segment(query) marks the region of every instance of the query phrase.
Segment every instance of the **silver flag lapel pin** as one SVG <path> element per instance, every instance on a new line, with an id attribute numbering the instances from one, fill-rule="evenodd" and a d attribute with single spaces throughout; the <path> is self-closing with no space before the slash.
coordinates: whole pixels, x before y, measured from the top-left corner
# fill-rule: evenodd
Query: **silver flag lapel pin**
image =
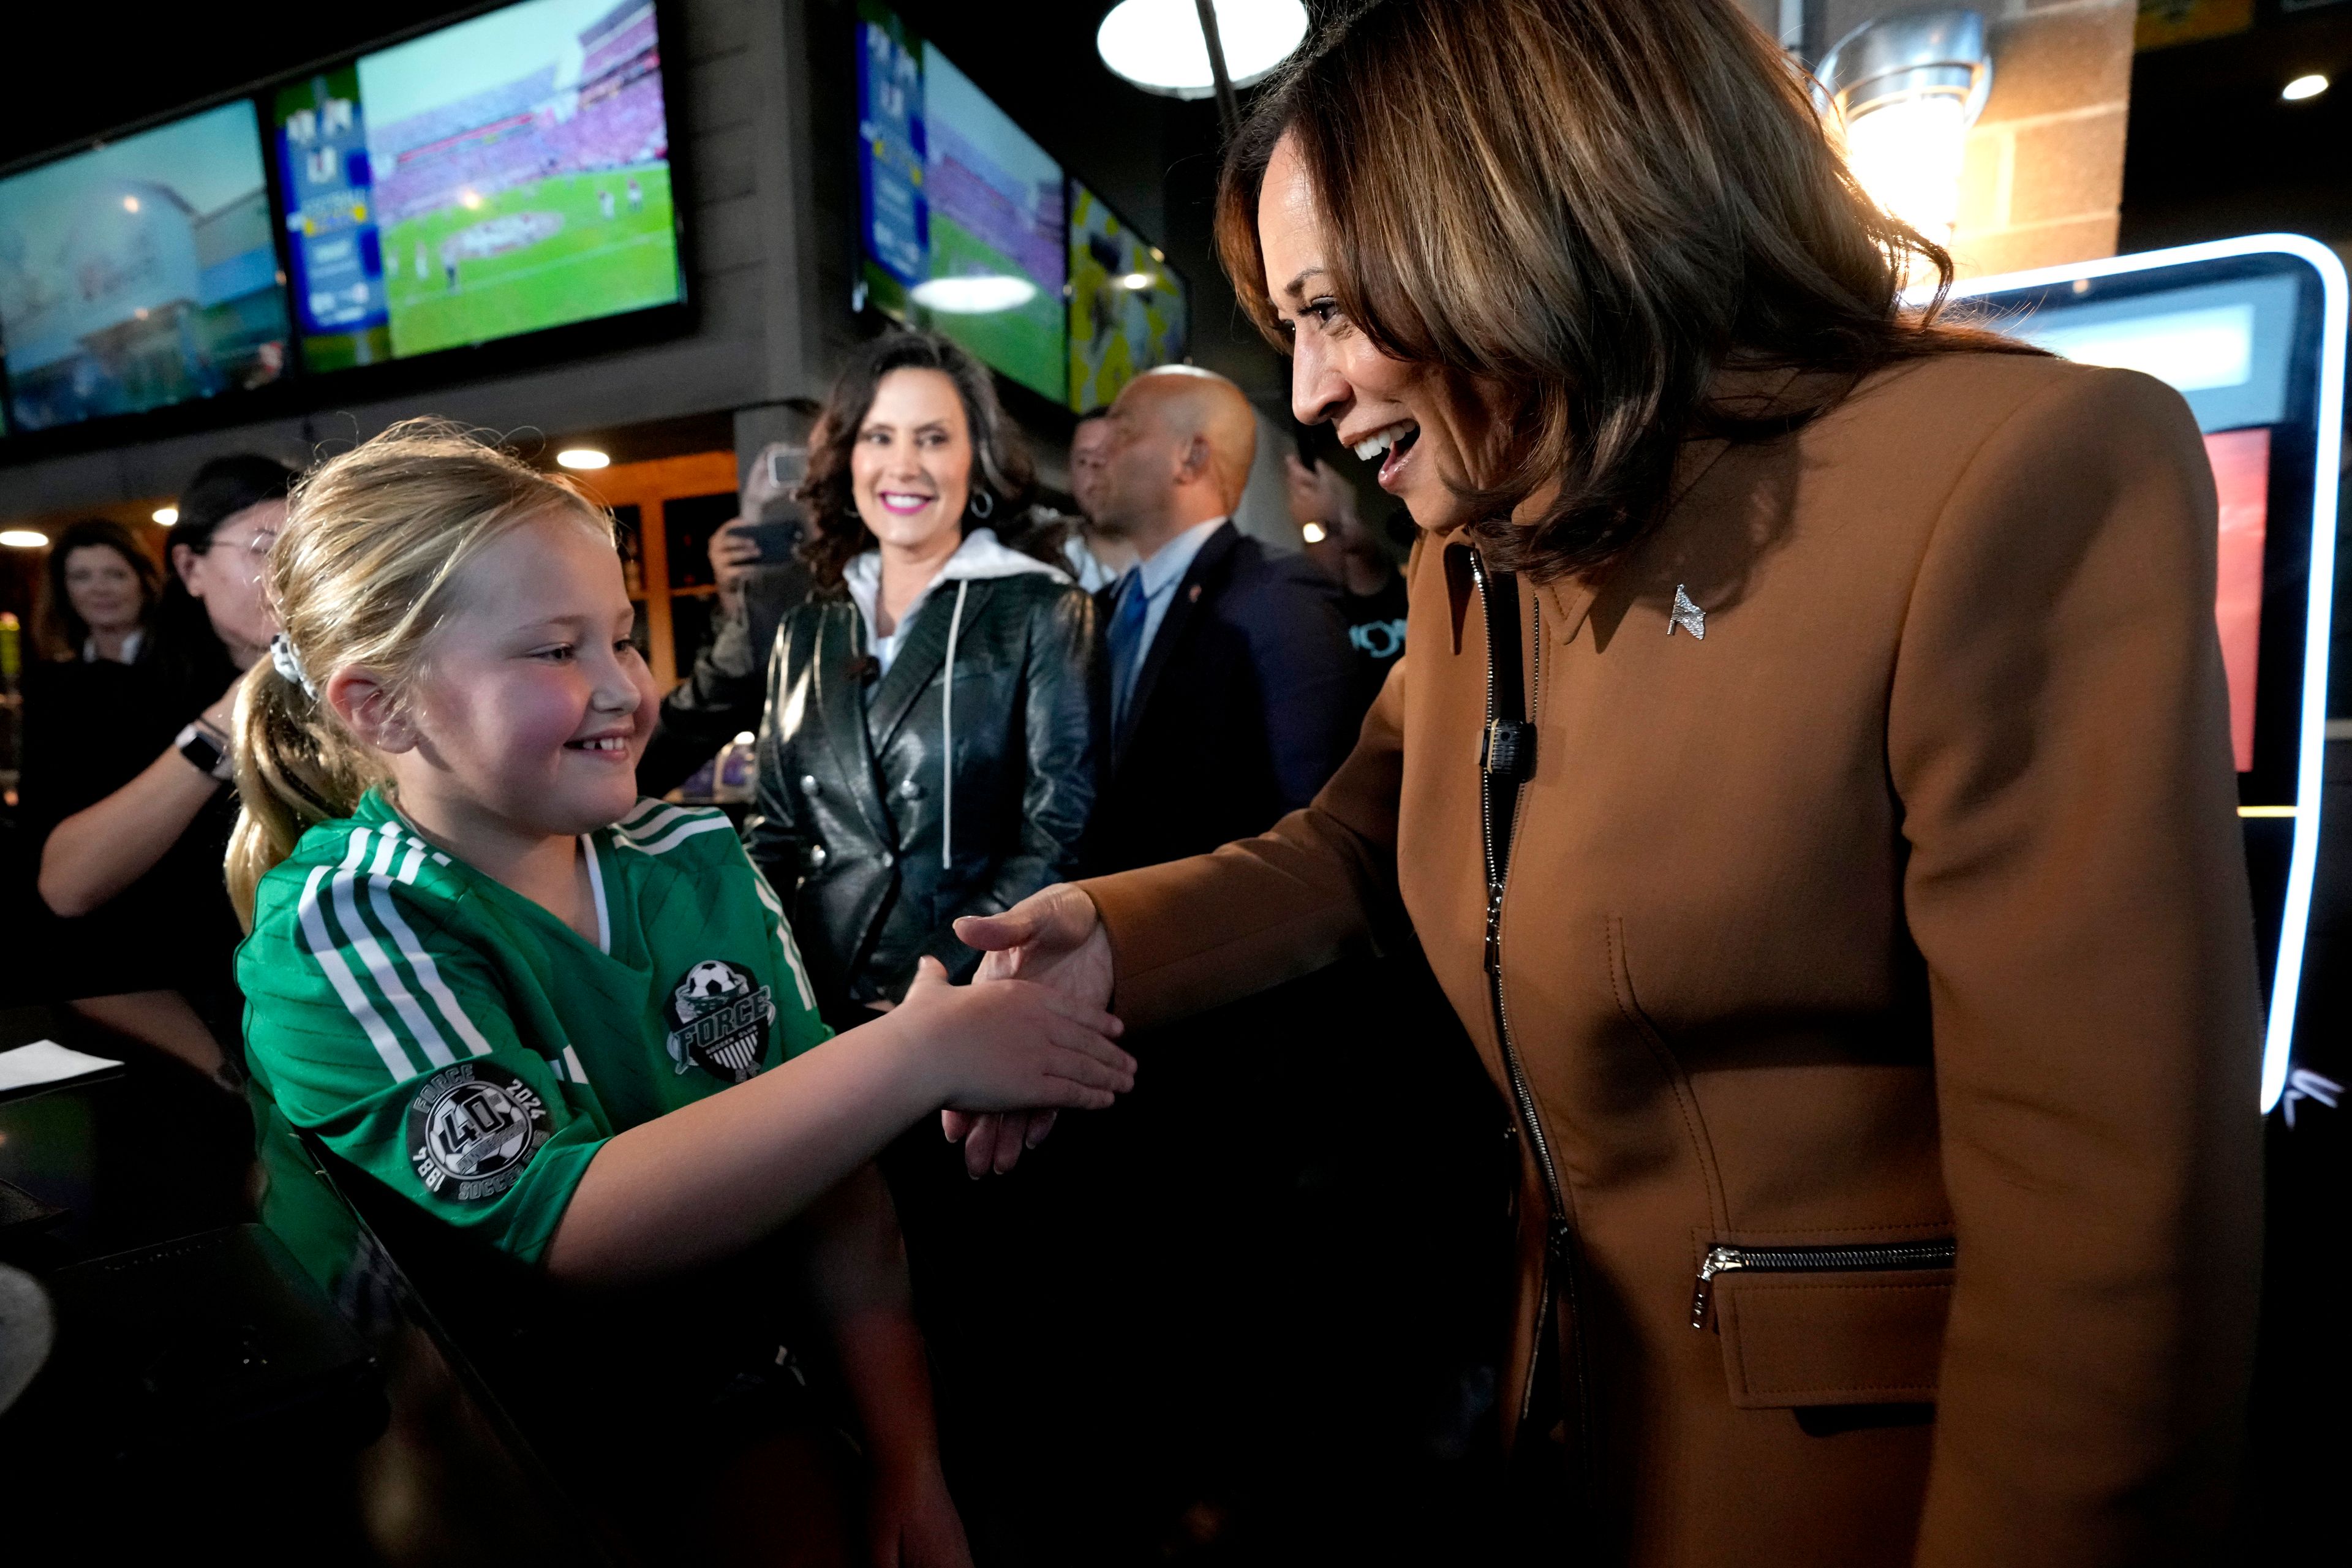
<path id="1" fill-rule="evenodd" d="M 1696 639 L 1704 640 L 1706 634 L 1706 613 L 1689 598 L 1685 585 L 1677 584 L 1670 614 L 1669 637 L 1677 626 L 1686 631 Z"/>

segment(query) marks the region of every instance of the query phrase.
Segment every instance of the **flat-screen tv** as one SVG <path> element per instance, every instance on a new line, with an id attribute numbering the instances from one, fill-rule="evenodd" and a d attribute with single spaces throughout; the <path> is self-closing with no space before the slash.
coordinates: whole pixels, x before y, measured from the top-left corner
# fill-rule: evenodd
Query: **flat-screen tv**
<path id="1" fill-rule="evenodd" d="M 2262 961 L 2268 966 L 2271 994 L 2262 1105 L 2268 1111 L 2284 1089 L 2318 842 L 2347 311 L 2344 267 L 2326 247 L 2301 237 L 2269 234 L 1976 280 L 1956 290 L 1989 309 L 1992 325 L 2068 358 L 2146 373 L 2180 392 L 2200 428 L 2218 500 L 2216 620 L 2229 693 L 2231 732 Z"/>
<path id="2" fill-rule="evenodd" d="M 272 107 L 306 365 L 320 371 L 417 355 L 676 303 L 683 295 L 655 0 L 526 0 L 390 47 L 277 91 Z"/>
<path id="3" fill-rule="evenodd" d="M 1134 375 L 1185 358 L 1189 323 L 1187 287 L 1160 249 L 1127 223 L 1097 195 L 1075 178 L 1069 182 L 1068 248 L 1068 399 L 1071 408 L 1083 414 L 1108 404 Z"/>
<path id="4" fill-rule="evenodd" d="M 148 410 L 264 385 L 286 374 L 289 331 L 286 296 L 274 244 L 261 142 L 253 104 L 239 100 L 0 180 L 0 348 L 5 346 L 9 430 L 23 433 Z"/>
<path id="5" fill-rule="evenodd" d="M 871 0 L 860 0 L 857 32 L 863 284 L 868 299 L 885 311 L 950 336 L 1011 379 L 1058 403 L 1067 396 L 1065 191 L 1062 167 L 935 47 L 910 33 L 895 13 Z"/>

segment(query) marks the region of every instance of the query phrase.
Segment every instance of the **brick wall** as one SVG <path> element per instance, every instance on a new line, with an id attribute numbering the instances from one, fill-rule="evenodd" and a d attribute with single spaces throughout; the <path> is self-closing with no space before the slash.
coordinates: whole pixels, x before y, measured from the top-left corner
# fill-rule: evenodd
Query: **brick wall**
<path id="1" fill-rule="evenodd" d="M 1990 26 L 1995 75 L 1991 93 L 1968 140 L 1953 249 L 1964 278 L 2113 255 L 2120 202 L 2132 58 L 2135 0 L 1975 0 Z M 1873 17 L 1919 7 L 1924 0 L 1808 0 L 1815 12 L 1805 31 L 1822 51 Z M 1778 27 L 1779 0 L 1742 0 L 1746 9 L 1769 27 Z"/>
<path id="2" fill-rule="evenodd" d="M 2136 9 L 2133 0 L 2008 0 L 1991 21 L 1995 80 L 1983 112 L 1969 135 L 1953 249 L 1963 276 L 1991 274 L 2114 255 L 2122 188 Z"/>

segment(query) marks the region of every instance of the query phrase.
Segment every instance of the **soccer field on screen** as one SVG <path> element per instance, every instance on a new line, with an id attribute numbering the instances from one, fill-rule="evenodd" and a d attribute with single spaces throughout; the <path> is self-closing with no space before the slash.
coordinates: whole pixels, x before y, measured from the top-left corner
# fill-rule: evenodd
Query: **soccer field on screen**
<path id="1" fill-rule="evenodd" d="M 549 178 L 504 190 L 475 207 L 457 205 L 394 225 L 383 237 L 393 352 L 404 357 L 673 302 L 679 295 L 669 172 L 663 164 Z M 467 254 L 466 236 L 496 237 L 502 218 L 522 239 L 492 254 Z M 634 177 L 642 201 L 633 207 L 626 189 Z M 613 216 L 604 216 L 604 195 L 610 195 Z"/>
<path id="2" fill-rule="evenodd" d="M 1065 397 L 1067 373 L 1064 363 L 1066 325 L 1060 279 L 1033 279 L 1039 290 L 1026 304 L 1009 310 L 982 314 L 929 313 L 929 324 L 1014 380 L 1059 403 Z M 977 275 L 1024 276 L 1017 263 L 934 207 L 930 216 L 930 276 L 934 278 Z"/>

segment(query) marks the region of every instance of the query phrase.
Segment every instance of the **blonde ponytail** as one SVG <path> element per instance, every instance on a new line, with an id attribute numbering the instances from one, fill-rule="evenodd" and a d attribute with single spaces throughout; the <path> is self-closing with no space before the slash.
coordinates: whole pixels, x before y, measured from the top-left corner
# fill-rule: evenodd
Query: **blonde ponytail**
<path id="1" fill-rule="evenodd" d="M 226 855 L 226 878 L 233 904 L 246 927 L 251 929 L 254 891 L 263 873 L 289 856 L 302 833 L 316 823 L 351 815 L 368 788 L 383 780 L 383 771 L 370 753 L 350 739 L 321 705 L 263 658 L 245 674 L 234 710 L 236 778 L 241 810 Z"/>
<path id="2" fill-rule="evenodd" d="M 268 871 L 290 855 L 303 832 L 319 822 L 350 816 L 366 791 L 387 778 L 381 758 L 351 735 L 320 695 L 330 677 L 347 667 L 366 667 L 399 702 L 413 686 L 426 641 L 449 607 L 450 584 L 484 546 L 513 526 L 543 516 L 565 517 L 611 540 L 611 517 L 562 477 L 540 473 L 479 435 L 446 420 L 408 420 L 312 469 L 294 489 L 286 524 L 269 555 L 266 584 L 286 646 L 246 672 L 236 703 L 236 774 L 241 811 L 226 859 L 227 887 L 240 920 L 251 929 L 257 885 Z"/>

